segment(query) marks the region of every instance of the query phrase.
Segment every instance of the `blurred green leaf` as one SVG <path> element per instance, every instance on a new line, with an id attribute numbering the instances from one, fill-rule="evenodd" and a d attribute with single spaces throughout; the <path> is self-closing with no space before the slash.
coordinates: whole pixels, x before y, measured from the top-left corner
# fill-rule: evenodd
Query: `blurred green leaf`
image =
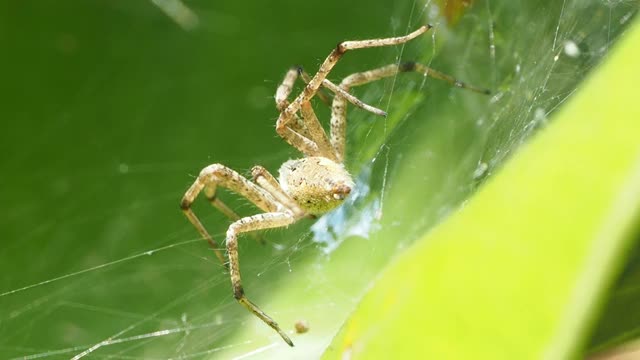
<path id="1" fill-rule="evenodd" d="M 554 121 L 516 154 L 461 210 L 405 251 L 382 274 L 329 348 L 325 358 L 387 358 L 391 353 L 396 358 L 504 359 L 568 359 L 581 354 L 606 294 L 626 260 L 638 233 L 640 214 L 640 143 L 638 139 L 640 112 L 635 91 L 639 77 L 627 71 L 640 62 L 640 26 L 634 26 L 603 65 L 555 117 Z M 624 303 L 626 312 L 638 307 L 638 292 L 634 291 Z M 638 326 L 633 310 L 630 319 Z"/>

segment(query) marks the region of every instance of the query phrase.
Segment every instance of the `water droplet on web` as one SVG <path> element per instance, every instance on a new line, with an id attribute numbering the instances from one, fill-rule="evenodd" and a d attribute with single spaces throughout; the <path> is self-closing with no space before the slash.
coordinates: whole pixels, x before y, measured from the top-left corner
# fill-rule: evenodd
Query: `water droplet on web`
<path id="1" fill-rule="evenodd" d="M 473 174 L 473 178 L 474 180 L 478 180 L 485 176 L 489 167 L 487 163 L 480 161 Z"/>
<path id="2" fill-rule="evenodd" d="M 580 50 L 576 43 L 570 40 L 564 43 L 564 53 L 568 56 L 574 58 L 580 55 Z"/>
<path id="3" fill-rule="evenodd" d="M 547 120 L 546 111 L 545 109 L 541 108 L 536 108 L 534 112 L 534 122 L 539 123 L 544 122 Z"/>

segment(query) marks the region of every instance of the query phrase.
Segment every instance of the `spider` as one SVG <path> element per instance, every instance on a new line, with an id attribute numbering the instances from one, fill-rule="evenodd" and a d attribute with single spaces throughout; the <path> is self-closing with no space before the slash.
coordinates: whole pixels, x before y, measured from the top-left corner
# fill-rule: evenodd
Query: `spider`
<path id="1" fill-rule="evenodd" d="M 303 218 L 314 217 L 338 207 L 355 187 L 354 181 L 344 165 L 347 101 L 361 108 L 379 115 L 387 115 L 384 111 L 364 103 L 349 93 L 351 87 L 365 84 L 404 72 L 416 72 L 449 82 L 453 86 L 487 94 L 488 90 L 469 85 L 419 63 L 393 64 L 346 76 L 338 86 L 326 78 L 341 57 L 349 50 L 396 45 L 405 43 L 426 32 L 432 26 L 426 25 L 404 36 L 341 42 L 332 50 L 315 75 L 311 77 L 299 67 L 290 69 L 275 94 L 276 107 L 280 112 L 276 125 L 276 133 L 303 154 L 303 158 L 286 161 L 279 170 L 279 180 L 261 166 L 253 166 L 252 171 L 253 182 L 231 169 L 221 164 L 209 165 L 202 170 L 193 184 L 186 192 L 181 202 L 181 209 L 203 238 L 207 240 L 220 261 L 225 265 L 225 259 L 217 244 L 191 209 L 194 200 L 202 190 L 210 203 L 233 220 L 226 233 L 226 248 L 229 260 L 229 270 L 234 296 L 236 300 L 277 332 L 288 345 L 293 346 L 293 342 L 274 320 L 248 299 L 243 289 L 240 275 L 237 240 L 239 234 L 264 229 L 288 226 Z M 216 197 L 218 185 L 245 197 L 259 208 L 263 213 L 242 218 Z M 321 86 L 334 93 L 331 109 L 330 131 L 328 136 L 315 114 L 310 101 L 318 92 Z M 288 99 L 295 82 L 299 77 L 306 83 L 304 90 L 290 103 Z"/>

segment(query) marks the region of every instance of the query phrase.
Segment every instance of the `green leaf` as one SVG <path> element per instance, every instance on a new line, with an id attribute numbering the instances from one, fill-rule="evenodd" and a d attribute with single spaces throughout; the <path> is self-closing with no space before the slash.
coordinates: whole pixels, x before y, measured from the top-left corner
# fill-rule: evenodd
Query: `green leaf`
<path id="1" fill-rule="evenodd" d="M 349 319 L 323 358 L 387 358 L 391 353 L 395 358 L 504 359 L 546 358 L 564 359 L 576 356 L 582 352 L 605 296 L 625 261 L 639 229 L 640 209 L 640 143 L 637 136 L 640 131 L 640 109 L 637 105 L 638 72 L 632 69 L 640 63 L 640 26 L 635 26 L 621 41 L 603 65 L 553 119 L 552 123 L 521 149 L 469 201 L 462 209 L 401 254 L 383 273 Z"/>

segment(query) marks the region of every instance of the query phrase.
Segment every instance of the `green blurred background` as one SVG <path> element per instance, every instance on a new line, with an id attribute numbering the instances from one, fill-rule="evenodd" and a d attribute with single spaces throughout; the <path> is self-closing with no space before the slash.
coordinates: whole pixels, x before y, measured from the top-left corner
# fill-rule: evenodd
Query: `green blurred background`
<path id="1" fill-rule="evenodd" d="M 397 1 L 253 2 L 186 1 L 200 21 L 193 30 L 180 27 L 150 1 L 62 1 L 6 1 L 0 4 L 2 95 L 0 146 L 0 200 L 3 205 L 0 228 L 0 357 L 70 358 L 94 347 L 90 356 L 182 358 L 254 356 L 314 357 L 320 354 L 381 268 L 398 252 L 454 210 L 535 130 L 545 125 L 553 111 L 573 93 L 582 79 L 599 63 L 636 14 L 638 1 L 479 1 L 461 11 L 458 23 L 446 23 L 444 2 Z M 473 84 L 492 88 L 490 97 L 462 91 L 415 74 L 386 80 L 352 92 L 364 100 L 389 112 L 387 120 L 349 108 L 349 167 L 358 177 L 361 191 L 345 207 L 316 223 L 306 220 L 289 228 L 264 233 L 268 245 L 260 246 L 248 238 L 239 245 L 246 292 L 290 333 L 296 320 L 307 320 L 311 327 L 308 334 L 292 336 L 297 348 L 289 349 L 278 336 L 234 301 L 228 278 L 208 248 L 180 212 L 177 203 L 202 167 L 219 161 L 245 174 L 256 163 L 275 172 L 283 161 L 299 155 L 275 135 L 273 93 L 290 65 L 301 64 L 312 73 L 339 40 L 402 35 L 429 21 L 437 26 L 429 34 L 403 47 L 365 50 L 347 54 L 329 78 L 337 81 L 351 73 L 399 61 L 418 60 Z M 221 241 L 228 221 L 200 199 L 194 208 L 217 239 Z M 243 215 L 255 212 L 247 202 L 224 195 Z M 329 110 L 317 103 L 320 119 L 327 119 Z"/>

